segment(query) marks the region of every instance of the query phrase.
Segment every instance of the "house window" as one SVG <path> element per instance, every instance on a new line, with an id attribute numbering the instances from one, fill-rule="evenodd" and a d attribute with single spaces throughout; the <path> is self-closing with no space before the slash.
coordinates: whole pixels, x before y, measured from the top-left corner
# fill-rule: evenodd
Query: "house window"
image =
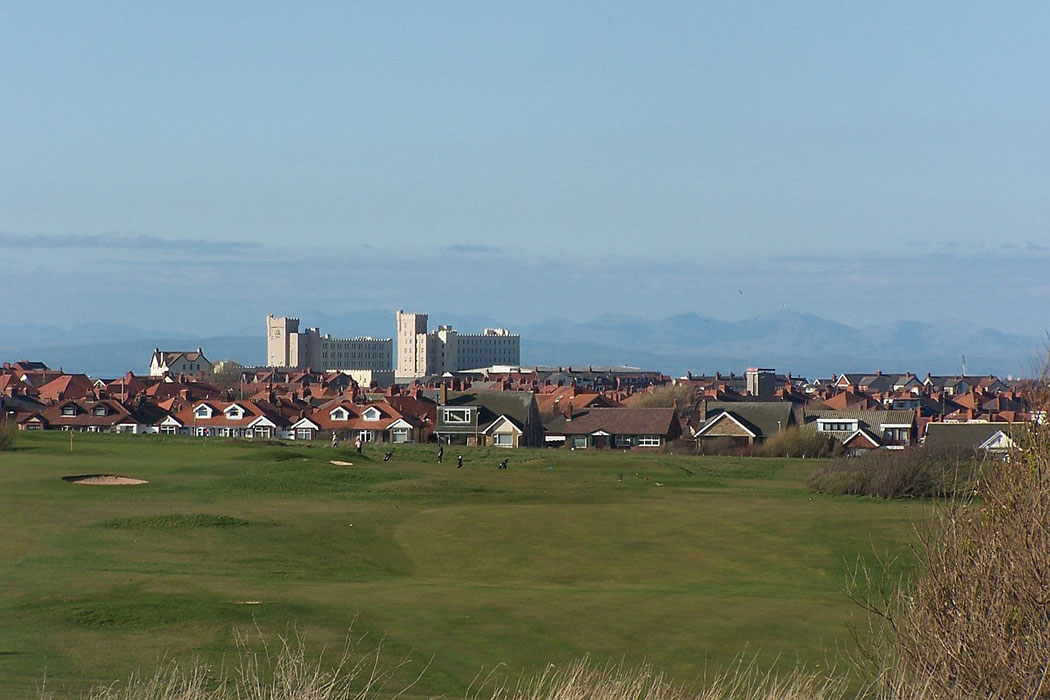
<path id="1" fill-rule="evenodd" d="M 631 447 L 633 443 L 631 437 L 626 435 L 615 435 L 615 447 L 622 448 Z"/>
<path id="2" fill-rule="evenodd" d="M 364 430 L 359 432 L 359 435 L 363 442 L 371 442 L 375 441 L 375 437 L 376 435 L 375 431 L 369 430 Z"/>
<path id="3" fill-rule="evenodd" d="M 202 405 L 195 409 L 195 416 L 199 418 L 210 418 L 210 409 L 206 406 Z"/>
<path id="4" fill-rule="evenodd" d="M 409 442 L 409 429 L 405 428 L 396 428 L 391 430 L 393 443 L 405 443 Z"/>
<path id="5" fill-rule="evenodd" d="M 659 447 L 662 443 L 662 438 L 658 435 L 641 435 L 638 440 L 638 446 L 643 447 Z"/>
<path id="6" fill-rule="evenodd" d="M 72 405 L 67 405 L 62 408 L 61 413 L 64 416 L 72 416 L 76 415 L 76 407 Z"/>
<path id="7" fill-rule="evenodd" d="M 96 416 L 106 416 L 108 413 L 106 406 L 98 406 L 93 409 L 93 414 Z"/>
<path id="8" fill-rule="evenodd" d="M 587 440 L 586 436 L 575 436 L 572 440 L 572 444 L 573 448 L 578 449 L 585 449 L 587 446 Z"/>
<path id="9" fill-rule="evenodd" d="M 210 435 L 210 428 L 206 427 L 196 427 L 196 437 L 206 437 Z"/>
<path id="10" fill-rule="evenodd" d="M 296 439 L 301 440 L 308 440 L 312 439 L 312 429 L 308 428 L 299 428 L 296 432 Z"/>
<path id="11" fill-rule="evenodd" d="M 443 410 L 443 422 L 447 424 L 471 424 L 473 420 L 472 414 L 472 410 L 468 408 L 447 408 Z"/>
<path id="12" fill-rule="evenodd" d="M 493 436 L 493 445 L 501 447 L 513 447 L 513 435 L 509 433 L 495 433 Z"/>
<path id="13" fill-rule="evenodd" d="M 331 415 L 332 420 L 345 421 L 348 417 L 348 413 L 345 409 L 341 408 L 337 408 L 331 412 L 330 417 Z"/>
<path id="14" fill-rule="evenodd" d="M 177 426 L 171 425 L 160 426 L 160 433 L 166 435 L 173 435 L 178 434 L 179 430 Z"/>

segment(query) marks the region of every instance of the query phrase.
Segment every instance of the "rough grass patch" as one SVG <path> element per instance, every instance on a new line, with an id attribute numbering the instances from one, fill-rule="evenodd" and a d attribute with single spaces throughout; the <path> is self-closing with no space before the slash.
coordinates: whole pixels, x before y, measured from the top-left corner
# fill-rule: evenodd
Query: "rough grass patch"
<path id="1" fill-rule="evenodd" d="M 249 520 L 222 515 L 198 514 L 169 514 L 165 515 L 142 516 L 110 519 L 100 523 L 103 527 L 121 530 L 174 530 L 204 528 L 218 528 L 241 527 L 256 524 Z"/>

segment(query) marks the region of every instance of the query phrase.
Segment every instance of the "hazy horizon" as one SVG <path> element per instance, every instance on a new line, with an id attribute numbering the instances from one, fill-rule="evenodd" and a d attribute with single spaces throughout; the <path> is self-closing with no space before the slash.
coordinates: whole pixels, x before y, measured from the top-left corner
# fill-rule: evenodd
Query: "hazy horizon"
<path id="1" fill-rule="evenodd" d="M 731 321 L 791 309 L 859 327 L 896 321 L 954 318 L 1015 334 L 1042 336 L 1050 326 L 1046 193 L 1050 180 L 1050 96 L 1038 89 L 1050 50 L 1044 36 L 1050 7 L 1034 2 L 992 7 L 886 4 L 874 7 L 768 3 L 734 6 L 699 3 L 623 7 L 589 2 L 515 7 L 447 3 L 317 4 L 299 8 L 237 4 L 176 7 L 125 2 L 80 6 L 43 2 L 4 10 L 0 28 L 0 79 L 8 98 L 0 102 L 0 275 L 9 291 L 6 324 L 161 323 L 175 333 L 218 334 L 272 311 L 291 314 L 376 308 L 450 309 L 497 319 L 508 327 L 549 317 L 584 319 L 617 314 L 659 317 L 691 311 Z"/>

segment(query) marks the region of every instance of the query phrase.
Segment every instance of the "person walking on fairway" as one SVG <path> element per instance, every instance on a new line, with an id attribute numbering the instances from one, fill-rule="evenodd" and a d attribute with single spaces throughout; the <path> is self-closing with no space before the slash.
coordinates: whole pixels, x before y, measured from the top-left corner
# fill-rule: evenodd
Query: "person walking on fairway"
<path id="1" fill-rule="evenodd" d="M 458 455 L 457 460 L 457 465 L 456 463 L 457 468 L 462 468 L 463 466 L 463 459 L 462 455 Z"/>
<path id="2" fill-rule="evenodd" d="M 339 443 L 339 440 L 337 434 L 333 431 L 331 443 L 332 448 L 337 448 Z"/>
<path id="3" fill-rule="evenodd" d="M 502 470 L 506 470 L 507 468 L 508 463 L 508 459 L 506 458 L 499 463 L 498 469 Z"/>
<path id="4" fill-rule="evenodd" d="M 362 438 L 359 434 L 355 442 L 356 453 L 362 453 L 363 442 Z"/>
<path id="5" fill-rule="evenodd" d="M 443 445 L 439 445 L 439 448 L 437 456 L 437 464 L 441 464 L 443 460 Z"/>

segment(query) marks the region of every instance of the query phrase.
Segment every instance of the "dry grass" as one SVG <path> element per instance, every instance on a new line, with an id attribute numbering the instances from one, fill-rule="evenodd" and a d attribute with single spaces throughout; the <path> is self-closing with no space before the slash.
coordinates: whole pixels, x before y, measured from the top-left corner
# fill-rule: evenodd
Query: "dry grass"
<path id="1" fill-rule="evenodd" d="M 310 654 L 300 636 L 280 637 L 275 648 L 270 647 L 259 633 L 262 651 L 249 650 L 248 638 L 241 637 L 239 656 L 232 666 L 215 670 L 201 663 L 180 664 L 175 661 L 162 665 L 151 675 L 134 674 L 126 681 L 94 689 L 86 696 L 88 700 L 380 700 L 395 700 L 413 686 L 391 688 L 391 679 L 407 662 L 384 664 L 381 657 L 381 645 L 366 651 L 363 638 L 348 640 L 334 665 L 323 651 L 317 655 Z M 45 688 L 41 693 L 42 700 L 58 700 L 61 696 Z"/>
<path id="2" fill-rule="evenodd" d="M 781 677 L 759 671 L 753 664 L 739 664 L 696 688 L 675 684 L 647 665 L 633 666 L 621 665 L 600 667 L 585 658 L 565 667 L 548 666 L 541 674 L 521 680 L 515 687 L 502 686 L 491 691 L 483 690 L 467 694 L 473 700 L 838 700 L 842 698 L 845 686 L 841 677 L 816 675 L 799 670 Z"/>

